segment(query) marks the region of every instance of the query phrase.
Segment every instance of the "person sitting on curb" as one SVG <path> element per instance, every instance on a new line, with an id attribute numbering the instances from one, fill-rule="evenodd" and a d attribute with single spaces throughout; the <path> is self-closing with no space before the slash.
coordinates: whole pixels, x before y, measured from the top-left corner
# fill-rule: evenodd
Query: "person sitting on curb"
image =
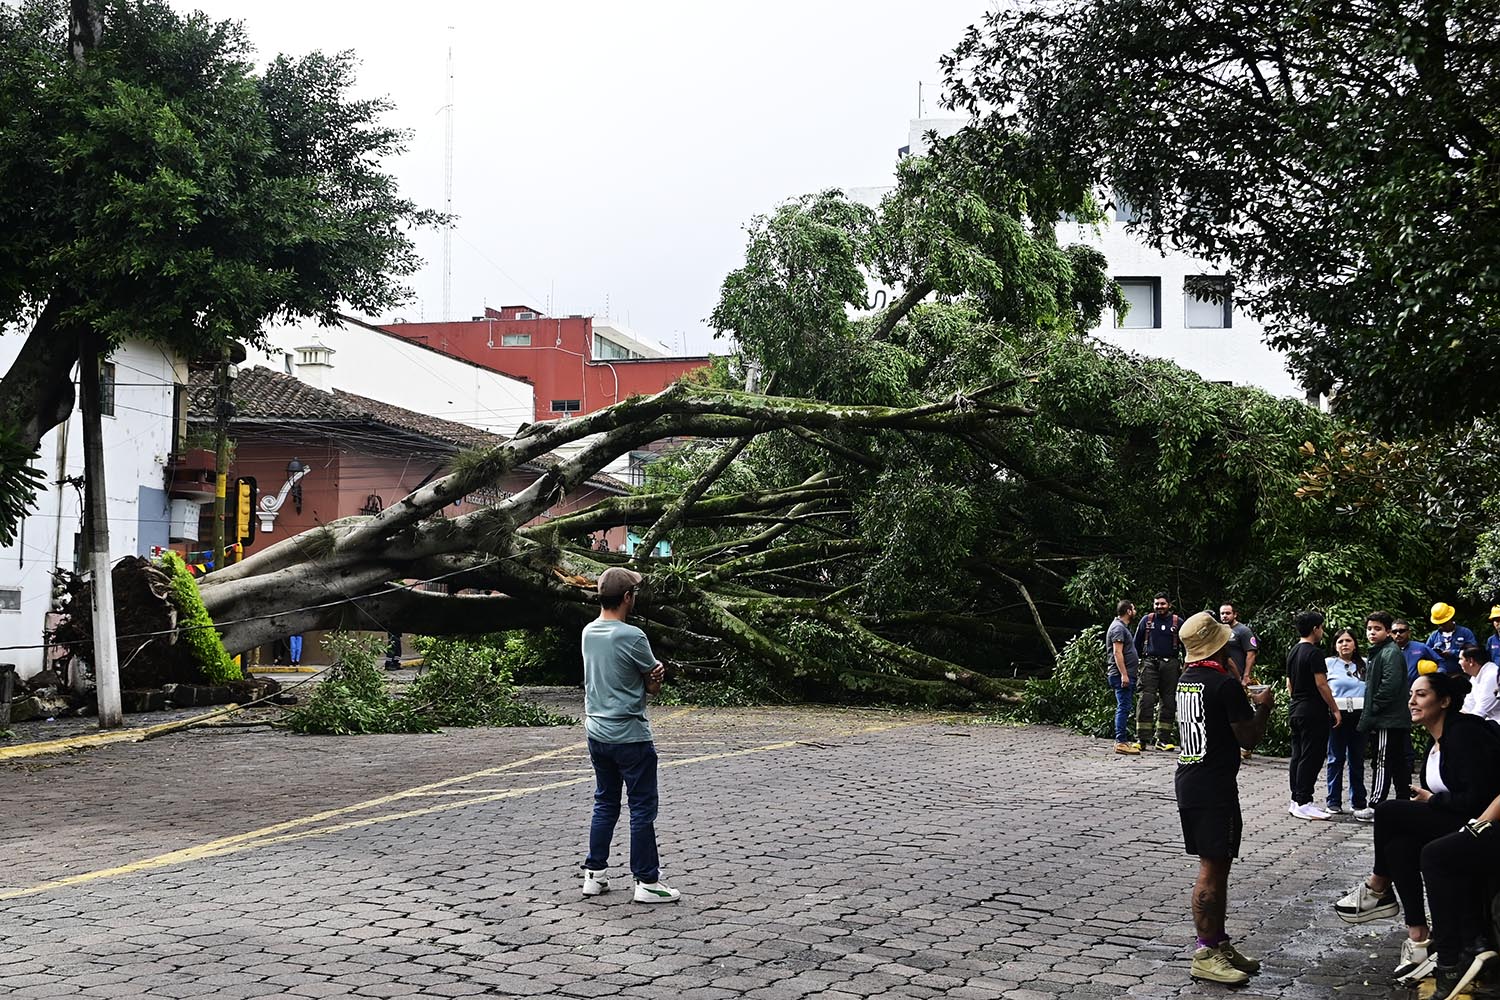
<path id="1" fill-rule="evenodd" d="M 1492 659 L 1485 661 L 1485 651 L 1476 646 L 1465 647 L 1461 654 L 1460 661 L 1464 674 L 1470 678 L 1471 690 L 1464 700 L 1462 711 L 1466 714 L 1474 715 L 1500 722 L 1500 666 Z"/>
<path id="2" fill-rule="evenodd" d="M 1243 826 L 1237 784 L 1241 748 L 1255 748 L 1265 732 L 1275 691 L 1267 686 L 1250 695 L 1228 671 L 1227 646 L 1233 633 L 1206 611 L 1190 616 L 1179 629 L 1188 663 L 1176 689 L 1180 752 L 1174 783 L 1186 853 L 1199 858 L 1199 870 L 1190 898 L 1197 945 L 1191 961 L 1190 978 L 1235 986 L 1245 985 L 1260 969 L 1260 962 L 1237 951 L 1226 930 L 1228 880 L 1233 860 L 1238 854 Z"/>
<path id="3" fill-rule="evenodd" d="M 1477 815 L 1500 794 L 1500 734 L 1489 721 L 1461 714 L 1460 708 L 1469 688 L 1467 677 L 1438 671 L 1420 676 L 1411 689 L 1408 706 L 1411 723 L 1424 726 L 1433 740 L 1421 767 L 1421 787 L 1409 801 L 1384 801 L 1375 808 L 1374 863 L 1370 877 L 1333 904 L 1336 915 L 1347 923 L 1362 923 L 1394 915 L 1404 909 L 1408 934 L 1397 966 L 1396 977 L 1407 979 L 1427 968 L 1438 967 L 1439 1000 L 1456 994 L 1456 984 L 1465 975 L 1469 962 L 1456 951 L 1469 943 L 1449 937 L 1456 922 L 1450 917 L 1441 942 L 1443 951 L 1431 945 L 1425 908 L 1422 861 L 1425 847 Z M 1484 871 L 1474 870 L 1469 877 L 1479 880 Z"/>

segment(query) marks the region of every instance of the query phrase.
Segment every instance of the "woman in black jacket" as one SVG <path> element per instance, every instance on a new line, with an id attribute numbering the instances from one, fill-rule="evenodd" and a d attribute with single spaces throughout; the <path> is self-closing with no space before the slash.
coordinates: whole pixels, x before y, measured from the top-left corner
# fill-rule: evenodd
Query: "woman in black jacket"
<path id="1" fill-rule="evenodd" d="M 1500 818 L 1500 789 L 1488 800 L 1481 801 L 1479 773 L 1486 768 L 1493 769 L 1500 754 L 1500 726 L 1480 716 L 1463 714 L 1448 717 L 1425 762 L 1424 774 L 1430 771 L 1432 758 L 1440 758 L 1439 777 L 1445 785 L 1451 775 L 1469 791 L 1463 798 L 1450 793 L 1443 797 L 1452 812 L 1467 822 L 1427 844 L 1421 851 L 1420 866 L 1434 920 L 1429 964 L 1436 973 L 1436 1000 L 1457 996 L 1496 955 L 1489 937 L 1488 905 L 1495 883 L 1492 873 L 1500 842 Z M 1408 976 L 1414 986 L 1424 969 Z M 1432 793 L 1426 801 L 1437 802 L 1440 795 Z"/>
<path id="2" fill-rule="evenodd" d="M 1433 968 L 1423 894 L 1423 851 L 1430 843 L 1456 831 L 1500 797 L 1500 730 L 1478 717 L 1463 715 L 1460 710 L 1470 685 L 1462 674 L 1435 673 L 1420 676 L 1412 684 L 1408 706 L 1413 725 L 1426 728 L 1433 742 L 1421 766 L 1421 788 L 1414 791 L 1412 800 L 1383 802 L 1375 807 L 1375 864 L 1370 879 L 1334 904 L 1337 915 L 1348 923 L 1360 923 L 1404 911 L 1408 934 L 1396 972 L 1398 978 L 1422 974 Z M 1443 941 L 1455 922 L 1447 918 Z M 1435 995 L 1442 1000 L 1461 986 Z"/>

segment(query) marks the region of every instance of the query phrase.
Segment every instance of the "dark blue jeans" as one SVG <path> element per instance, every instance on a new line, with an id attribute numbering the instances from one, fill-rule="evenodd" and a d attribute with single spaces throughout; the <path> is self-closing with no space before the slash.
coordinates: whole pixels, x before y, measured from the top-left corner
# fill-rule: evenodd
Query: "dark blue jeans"
<path id="1" fill-rule="evenodd" d="M 1130 726 L 1134 696 L 1134 686 L 1122 686 L 1119 675 L 1110 674 L 1109 682 L 1116 695 L 1117 703 L 1114 722 L 1116 743 L 1130 743 Z"/>
<path id="2" fill-rule="evenodd" d="M 630 846 L 631 871 L 637 881 L 653 883 L 659 880 L 659 860 L 654 824 L 658 808 L 657 753 L 651 741 L 617 744 L 603 743 L 590 738 L 588 744 L 592 765 L 597 778 L 586 868 L 595 871 L 607 868 L 613 832 L 620 814 L 622 783 L 628 792 L 631 837 Z"/>
<path id="3" fill-rule="evenodd" d="M 1363 760 L 1365 735 L 1358 732 L 1360 711 L 1343 712 L 1340 725 L 1331 729 L 1328 742 L 1326 781 L 1327 785 L 1327 800 L 1330 805 L 1341 805 L 1343 774 L 1346 759 L 1349 776 L 1351 802 L 1355 809 L 1366 808 L 1367 799 L 1364 778 Z"/>

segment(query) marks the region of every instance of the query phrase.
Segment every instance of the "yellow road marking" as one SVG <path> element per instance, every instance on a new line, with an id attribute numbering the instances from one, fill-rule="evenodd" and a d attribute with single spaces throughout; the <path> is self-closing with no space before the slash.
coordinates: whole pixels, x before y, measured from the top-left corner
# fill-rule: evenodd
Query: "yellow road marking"
<path id="1" fill-rule="evenodd" d="M 111 877 L 127 875 L 340 832 L 518 797 L 522 795 L 580 785 L 593 780 L 593 774 L 536 786 L 498 791 L 456 801 L 287 833 L 281 832 L 427 793 L 480 777 L 486 777 L 573 751 L 587 744 L 573 744 L 507 764 L 458 776 L 343 807 L 324 811 L 111 868 L 82 873 L 0 893 L 0 900 L 13 899 Z M 759 746 L 670 761 L 660 765 L 663 769 L 691 764 L 770 752 L 801 745 L 806 741 L 788 740 Z M 919 724 L 914 721 L 859 728 L 848 735 L 872 733 Z M 683 710 L 661 720 L 678 717 L 690 710 Z"/>
<path id="2" fill-rule="evenodd" d="M 17 745 L 0 749 L 0 761 L 11 760 L 120 743 L 137 742 L 178 730 L 192 727 L 212 718 L 235 713 L 240 710 L 239 705 L 231 704 L 202 715 L 147 727 L 94 733 Z"/>

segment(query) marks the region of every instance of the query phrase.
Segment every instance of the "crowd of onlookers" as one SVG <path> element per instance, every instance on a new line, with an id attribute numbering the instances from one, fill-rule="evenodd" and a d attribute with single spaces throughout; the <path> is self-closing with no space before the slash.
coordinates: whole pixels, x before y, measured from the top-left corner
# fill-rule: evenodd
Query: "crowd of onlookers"
<path id="1" fill-rule="evenodd" d="M 1431 975 L 1437 1000 L 1458 997 L 1473 981 L 1500 971 L 1492 904 L 1500 887 L 1500 875 L 1490 875 L 1500 846 L 1500 604 L 1490 610 L 1491 635 L 1483 642 L 1456 621 L 1456 608 L 1440 602 L 1431 608 L 1433 630 L 1424 643 L 1413 636 L 1411 623 L 1379 610 L 1366 616 L 1363 630 L 1342 627 L 1333 633 L 1331 651 L 1323 614 L 1308 611 L 1293 618 L 1299 639 L 1287 652 L 1285 689 L 1291 734 L 1288 812 L 1300 820 L 1327 821 L 1344 812 L 1374 825 L 1374 857 L 1369 877 L 1334 904 L 1337 916 L 1353 924 L 1404 914 L 1407 933 L 1395 973 L 1397 983 L 1412 988 Z M 1265 733 L 1276 691 L 1254 679 L 1257 638 L 1228 605 L 1182 619 L 1160 593 L 1137 625 L 1133 603 L 1122 600 L 1104 641 L 1110 687 L 1116 692 L 1115 752 L 1135 756 L 1147 749 L 1179 751 L 1175 784 L 1186 849 L 1201 862 L 1191 902 L 1198 938 L 1191 969 L 1194 979 L 1244 986 L 1261 964 L 1238 951 L 1225 930 L 1228 876 L 1243 829 L 1235 774 Z M 1426 732 L 1424 758 L 1414 761 L 1412 732 Z M 1314 800 L 1320 776 L 1326 789 L 1322 805 Z M 1363 764 L 1372 764 L 1368 787 Z"/>

